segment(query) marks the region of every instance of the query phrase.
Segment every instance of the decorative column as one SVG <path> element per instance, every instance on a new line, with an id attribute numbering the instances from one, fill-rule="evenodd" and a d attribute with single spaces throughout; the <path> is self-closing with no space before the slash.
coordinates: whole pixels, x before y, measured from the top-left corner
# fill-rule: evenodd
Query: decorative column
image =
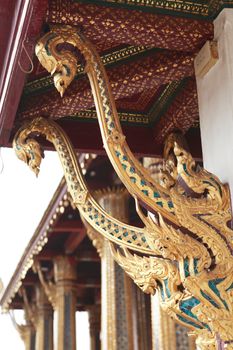
<path id="1" fill-rule="evenodd" d="M 151 317 L 150 313 L 151 307 L 150 296 L 144 293 L 139 289 L 137 285 L 133 283 L 132 288 L 133 286 L 133 316 L 134 330 L 136 330 L 136 334 L 137 340 L 138 350 L 144 350 L 144 349 L 148 350 L 152 349 L 152 340 Z"/>
<path id="2" fill-rule="evenodd" d="M 56 321 L 55 330 L 57 335 L 54 341 L 54 350 L 76 350 L 76 323 L 75 319 L 76 307 L 76 280 L 77 276 L 76 269 L 76 264 L 73 260 L 66 256 L 59 256 L 54 259 L 54 279 L 55 283 L 46 280 L 41 269 L 39 262 L 35 262 L 34 268 L 37 273 L 44 290 L 56 313 Z"/>
<path id="3" fill-rule="evenodd" d="M 37 286 L 36 291 L 36 350 L 53 350 L 53 310 L 51 305 L 42 287 L 43 286 Z"/>
<path id="4" fill-rule="evenodd" d="M 77 280 L 76 264 L 74 264 L 72 260 L 65 256 L 60 256 L 55 259 L 54 264 L 54 275 L 56 291 L 56 301 L 57 323 L 57 335 L 58 335 L 56 347 L 54 347 L 58 350 L 76 350 L 76 324 L 75 320 L 76 306 L 76 278 Z"/>
<path id="5" fill-rule="evenodd" d="M 231 198 L 233 201 L 233 169 L 232 165 L 233 145 L 233 58 L 233 48 L 232 44 L 233 30 L 233 9 L 224 9 L 214 21 L 214 41 L 217 45 L 214 53 L 211 49 L 211 44 L 207 43 L 196 58 L 195 63 L 198 96 L 200 119 L 201 138 L 203 154 L 204 168 L 218 176 L 222 182 L 229 183 L 231 190 Z M 200 72 L 202 67 L 209 65 L 205 62 L 213 62 L 213 57 L 218 57 L 210 70 L 206 69 L 202 75 Z"/>
<path id="6" fill-rule="evenodd" d="M 133 319 L 133 282 L 115 262 L 110 251 L 109 243 L 97 234 L 89 227 L 88 233 L 101 257 L 101 346 L 102 350 L 138 350 L 137 339 L 137 333 Z M 127 192 L 121 189 L 110 189 L 96 192 L 96 197 L 103 208 L 110 214 L 116 218 L 124 222 L 128 222 L 128 196 Z"/>
<path id="7" fill-rule="evenodd" d="M 89 320 L 90 336 L 91 346 L 91 350 L 100 350 L 100 325 L 101 321 L 100 312 L 100 305 L 95 305 L 88 310 Z"/>

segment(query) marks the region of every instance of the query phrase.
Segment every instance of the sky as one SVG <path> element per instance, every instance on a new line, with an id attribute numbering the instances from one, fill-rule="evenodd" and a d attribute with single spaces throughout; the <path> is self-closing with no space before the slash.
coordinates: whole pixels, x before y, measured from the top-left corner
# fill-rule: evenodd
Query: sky
<path id="1" fill-rule="evenodd" d="M 52 197 L 63 175 L 61 166 L 56 152 L 45 152 L 45 157 L 42 161 L 40 175 L 36 178 L 35 174 L 21 161 L 17 159 L 12 149 L 1 148 L 0 157 L 0 255 L 0 277 L 5 287 L 6 287 L 29 241 L 40 221 L 46 208 Z M 12 324 L 9 315 L 0 315 L 0 348 L 10 350 L 25 350 L 24 346 Z M 82 350 L 89 350 L 89 345 L 87 319 L 86 313 L 78 313 L 77 317 L 80 331 L 80 324 L 84 326 L 81 331 L 82 337 Z M 20 315 L 16 315 L 19 320 Z"/>

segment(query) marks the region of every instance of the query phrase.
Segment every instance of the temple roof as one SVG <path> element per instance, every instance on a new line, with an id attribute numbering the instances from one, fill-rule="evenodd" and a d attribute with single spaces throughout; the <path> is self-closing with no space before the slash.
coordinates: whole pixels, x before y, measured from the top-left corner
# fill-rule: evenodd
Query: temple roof
<path id="1" fill-rule="evenodd" d="M 27 246 L 21 258 L 11 279 L 2 296 L 0 301 L 3 311 L 10 309 L 24 309 L 24 303 L 22 289 L 24 289 L 28 298 L 32 301 L 35 296 L 35 286 L 40 282 L 38 276 L 34 271 L 33 265 L 36 261 L 40 262 L 42 270 L 48 280 L 53 281 L 53 259 L 59 255 L 66 256 L 77 265 L 77 310 L 82 311 L 86 309 L 100 300 L 100 259 L 95 249 L 86 235 L 86 231 L 80 219 L 78 211 L 73 208 L 69 197 L 64 179 L 62 179 L 41 220 L 37 228 Z"/>

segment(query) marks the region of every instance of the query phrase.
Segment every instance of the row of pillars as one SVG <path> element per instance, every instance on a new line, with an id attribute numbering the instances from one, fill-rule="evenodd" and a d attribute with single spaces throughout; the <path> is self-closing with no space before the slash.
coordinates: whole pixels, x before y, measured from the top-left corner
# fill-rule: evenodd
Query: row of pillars
<path id="1" fill-rule="evenodd" d="M 26 325 L 17 326 L 22 339 L 24 340 L 26 350 L 76 350 L 76 305 L 77 301 L 76 290 L 77 292 L 76 281 L 77 276 L 76 269 L 76 265 L 67 256 L 59 256 L 54 261 L 54 276 L 55 282 L 51 288 L 45 288 L 42 284 L 36 286 L 35 301 L 29 302 L 24 294 L 25 317 Z M 90 336 L 93 343 L 92 350 L 98 350 L 97 341 L 95 347 L 93 340 L 99 338 L 100 319 L 99 304 L 92 307 L 89 311 Z M 54 329 L 56 333 L 56 337 L 53 336 Z M 56 325 L 54 326 L 54 317 L 56 320 Z M 80 340 L 80 349 L 82 347 Z"/>
<path id="2" fill-rule="evenodd" d="M 158 298 L 154 297 L 150 298 L 142 292 L 114 261 L 110 250 L 109 243 L 90 227 L 87 231 L 101 258 L 101 312 L 98 303 L 89 309 L 89 317 L 91 350 L 182 350 L 195 350 L 194 341 L 190 341 L 187 335 L 187 330 L 179 326 L 160 310 Z M 18 327 L 25 344 L 25 350 L 76 350 L 76 326 L 75 322 L 76 304 L 76 288 L 77 270 L 74 260 L 64 256 L 59 256 L 54 261 L 54 285 L 45 284 L 39 274 L 42 284 L 36 288 L 36 300 L 33 308 L 25 297 L 26 325 Z M 124 222 L 128 223 L 128 196 L 126 192 L 118 189 L 98 192 L 96 196 L 101 206 L 110 214 Z M 77 338 L 78 349 L 82 349 L 82 339 Z M 54 310 L 56 314 L 56 326 L 53 327 Z M 53 328 L 57 334 L 53 342 Z"/>
<path id="3" fill-rule="evenodd" d="M 114 261 L 110 250 L 109 243 L 94 231 L 95 238 L 98 242 L 98 249 L 101 259 L 101 310 L 99 305 L 93 305 L 88 311 L 90 332 L 91 350 L 152 350 L 151 338 L 150 298 L 143 293 Z M 18 328 L 25 343 L 25 350 L 76 350 L 76 329 L 75 318 L 77 297 L 76 296 L 77 288 L 76 284 L 77 272 L 75 261 L 66 256 L 60 256 L 54 259 L 54 284 L 45 283 L 41 275 L 41 270 L 39 276 L 42 283 L 36 289 L 36 300 L 32 306 L 25 297 L 26 320 L 27 324 Z M 124 222 L 128 222 L 128 196 L 124 190 L 105 190 L 97 194 L 99 203 L 110 214 Z M 78 348 L 83 350 L 82 341 L 78 336 L 77 343 Z M 56 324 L 53 328 L 53 321 L 54 311 Z M 57 335 L 53 335 L 54 328 Z"/>

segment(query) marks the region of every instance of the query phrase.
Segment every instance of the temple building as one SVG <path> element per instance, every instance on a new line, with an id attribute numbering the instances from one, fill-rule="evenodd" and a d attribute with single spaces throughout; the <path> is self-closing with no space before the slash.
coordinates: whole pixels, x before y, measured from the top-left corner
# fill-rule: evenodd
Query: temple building
<path id="1" fill-rule="evenodd" d="M 233 350 L 233 230 L 232 226 L 233 172 L 231 164 L 233 152 L 233 76 L 232 71 L 233 1 L 201 0 L 19 0 L 6 2 L 0 10 L 0 147 L 13 147 L 19 158 L 38 176 L 44 150 L 55 150 L 59 156 L 64 176 L 30 240 L 0 301 L 2 311 L 24 310 L 25 324 L 15 324 L 28 350 L 73 350 L 82 349 L 82 335 L 77 333 L 76 312 L 88 311 L 91 350 Z"/>

